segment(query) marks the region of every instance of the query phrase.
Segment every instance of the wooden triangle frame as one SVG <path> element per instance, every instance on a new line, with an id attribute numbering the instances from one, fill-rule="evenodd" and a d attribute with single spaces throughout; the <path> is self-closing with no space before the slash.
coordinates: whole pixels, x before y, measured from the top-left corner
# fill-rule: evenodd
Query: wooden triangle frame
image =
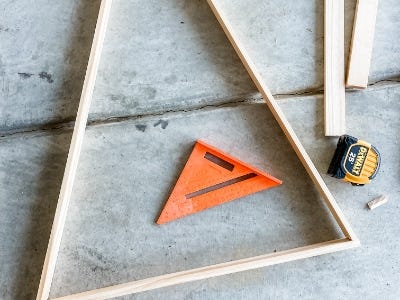
<path id="1" fill-rule="evenodd" d="M 310 257 L 352 248 L 360 245 L 359 241 L 331 193 L 327 187 L 271 93 L 247 53 L 243 45 L 237 37 L 217 4 L 218 0 L 207 0 L 208 3 L 249 74 L 306 170 L 343 233 L 345 237 L 343 238 L 278 252 L 193 269 L 130 282 L 57 298 L 58 300 L 97 299 L 106 299 L 188 282 L 258 268 Z M 111 8 L 112 0 L 102 0 L 91 50 L 78 111 L 71 142 L 55 215 L 36 300 L 48 300 L 64 227 L 83 140 L 103 44 Z"/>

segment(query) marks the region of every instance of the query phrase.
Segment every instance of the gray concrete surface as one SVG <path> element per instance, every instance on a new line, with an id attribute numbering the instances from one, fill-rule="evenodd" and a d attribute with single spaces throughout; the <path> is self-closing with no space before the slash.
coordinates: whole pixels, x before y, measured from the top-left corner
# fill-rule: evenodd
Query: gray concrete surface
<path id="1" fill-rule="evenodd" d="M 155 125 L 159 117 L 149 117 L 105 125 L 92 126 L 88 129 L 52 290 L 54 296 L 155 275 L 330 239 L 340 235 L 265 105 L 254 103 L 207 109 L 193 112 L 165 114 L 162 119 L 169 123 L 165 129 Z M 378 144 L 384 160 L 381 172 L 371 185 L 358 189 L 324 176 L 364 245 L 359 249 L 194 283 L 141 294 L 126 299 L 206 299 L 294 298 L 300 296 L 314 300 L 329 295 L 331 299 L 374 299 L 380 295 L 385 299 L 396 299 L 399 294 L 399 244 L 396 238 L 400 228 L 397 222 L 399 185 L 399 100 L 400 88 L 383 86 L 361 93 L 348 93 L 348 132 Z M 1 181 L 7 188 L 1 190 L 1 201 L 2 239 L 8 242 L 2 246 L 1 265 L 6 266 L 2 274 L 1 296 L 5 299 L 32 299 L 37 282 L 62 173 L 70 132 L 49 132 L 20 135 L 1 139 L 1 161 Z M 284 185 L 160 227 L 153 224 L 197 137 L 201 138 L 283 179 Z M 322 97 L 314 96 L 281 100 L 282 107 L 295 128 L 321 173 L 325 174 L 336 140 L 323 138 L 322 130 Z M 382 193 L 388 194 L 389 204 L 371 212 L 366 209 L 365 202 Z M 369 107 L 380 102 L 381 112 L 376 114 Z M 138 125 L 146 126 L 144 133 L 139 129 Z M 366 107 L 361 115 L 360 107 Z"/>
<path id="2" fill-rule="evenodd" d="M 177 1 L 115 2 L 110 23 L 91 111 L 91 124 L 88 128 L 51 294 L 57 296 L 118 283 L 327 240 L 341 235 L 267 108 L 260 98 L 204 1 Z M 71 135 L 70 125 L 76 110 L 99 1 L 28 2 L 4 1 L 0 6 L 0 77 L 1 81 L 0 196 L 0 299 L 34 299 L 44 258 Z M 398 232 L 400 156 L 399 151 L 400 77 L 398 17 L 400 7 L 394 0 L 380 1 L 369 89 L 365 92 L 347 92 L 347 132 L 377 145 L 383 157 L 382 169 L 373 184 L 357 189 L 327 176 L 323 176 L 361 240 L 362 247 L 354 250 L 157 290 L 123 298 L 128 299 L 321 299 L 399 299 L 400 268 Z M 236 30 L 241 36 L 319 171 L 325 173 L 337 140 L 323 137 L 322 56 L 322 1 L 297 1 L 283 6 L 281 1 L 256 2 L 223 0 L 223 5 Z M 191 151 L 194 142 L 198 137 L 284 180 L 283 185 L 160 227 L 153 223 Z M 366 209 L 366 202 L 383 193 L 389 196 L 389 203 L 371 212 Z M 346 40 L 348 44 L 354 1 L 347 1 Z"/>
<path id="3" fill-rule="evenodd" d="M 229 102 L 233 99 L 257 97 L 254 87 L 204 0 L 198 1 L 171 0 L 153 1 L 115 1 L 101 65 L 90 118 L 94 120 L 133 115 L 138 115 Z M 34 7 L 29 0 L 15 1 L 3 1 L 0 5 L 0 68 L 1 82 L 0 131 L 8 131 L 20 128 L 39 127 L 49 123 L 57 123 L 74 119 L 100 0 L 84 1 L 80 0 L 51 2 L 42 0 L 36 1 Z M 222 4 L 235 29 L 244 41 L 274 94 L 289 94 L 321 89 L 323 82 L 323 1 L 293 1 L 286 5 L 277 0 L 253 2 L 248 0 L 224 1 Z M 399 20 L 400 10 L 396 0 L 385 0 L 380 3 L 378 15 L 370 81 L 374 82 L 399 76 L 400 71 L 400 45 L 394 41 L 400 40 Z M 346 54 L 349 45 L 355 1 L 346 1 Z"/>

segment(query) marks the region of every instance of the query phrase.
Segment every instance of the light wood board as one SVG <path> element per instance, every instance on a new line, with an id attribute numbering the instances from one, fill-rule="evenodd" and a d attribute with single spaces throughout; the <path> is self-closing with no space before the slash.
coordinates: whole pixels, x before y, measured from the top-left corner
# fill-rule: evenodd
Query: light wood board
<path id="1" fill-rule="evenodd" d="M 345 94 L 344 49 L 344 0 L 325 0 L 324 31 L 324 67 L 325 71 L 324 84 L 324 99 L 325 121 L 325 136 L 339 136 L 345 133 Z"/>
<path id="2" fill-rule="evenodd" d="M 358 0 L 355 12 L 352 37 L 348 67 L 346 86 L 353 88 L 366 88 L 368 84 L 368 79 L 371 61 L 375 28 L 378 6 L 378 0 Z"/>

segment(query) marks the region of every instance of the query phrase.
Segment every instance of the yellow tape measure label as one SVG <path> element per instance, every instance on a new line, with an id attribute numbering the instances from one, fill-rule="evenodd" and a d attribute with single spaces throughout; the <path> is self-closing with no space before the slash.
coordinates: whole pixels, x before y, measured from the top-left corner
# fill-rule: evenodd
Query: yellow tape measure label
<path id="1" fill-rule="evenodd" d="M 345 166 L 346 171 L 356 176 L 360 176 L 360 175 L 368 153 L 368 148 L 362 145 L 357 144 L 352 146 L 351 146 L 348 152 L 344 166 Z"/>

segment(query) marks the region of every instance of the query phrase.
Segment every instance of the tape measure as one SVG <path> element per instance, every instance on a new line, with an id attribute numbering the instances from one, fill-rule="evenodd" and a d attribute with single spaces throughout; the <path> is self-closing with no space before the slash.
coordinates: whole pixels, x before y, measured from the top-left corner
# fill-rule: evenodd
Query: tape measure
<path id="1" fill-rule="evenodd" d="M 327 173 L 333 177 L 341 179 L 354 185 L 361 186 L 370 182 L 376 175 L 380 166 L 380 155 L 377 149 L 371 144 L 348 135 L 344 135 L 339 138 L 338 144 Z"/>

